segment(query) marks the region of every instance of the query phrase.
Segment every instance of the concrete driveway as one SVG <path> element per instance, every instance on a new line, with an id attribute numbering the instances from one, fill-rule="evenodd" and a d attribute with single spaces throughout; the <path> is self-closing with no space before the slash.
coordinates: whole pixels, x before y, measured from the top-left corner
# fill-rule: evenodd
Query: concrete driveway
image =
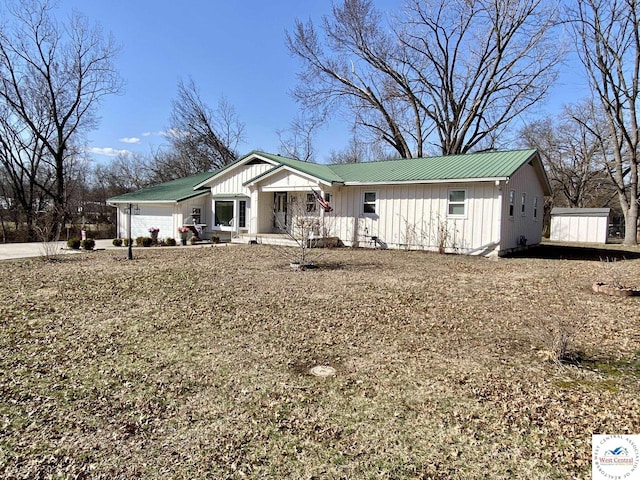
<path id="1" fill-rule="evenodd" d="M 43 256 L 45 252 L 45 247 L 42 242 L 33 242 L 31 243 L 14 243 L 0 244 L 0 260 L 17 259 L 21 258 L 38 257 Z M 53 247 L 51 251 L 63 254 L 76 254 L 81 252 L 78 250 L 72 250 L 67 248 L 66 241 L 60 241 Z M 96 240 L 96 244 L 95 249 L 117 248 L 112 245 L 112 239 L 106 239 L 104 240 Z"/>

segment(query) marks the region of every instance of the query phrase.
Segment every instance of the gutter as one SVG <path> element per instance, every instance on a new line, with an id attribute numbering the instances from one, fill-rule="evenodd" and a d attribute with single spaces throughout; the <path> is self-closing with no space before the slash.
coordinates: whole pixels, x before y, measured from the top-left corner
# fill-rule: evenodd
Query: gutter
<path id="1" fill-rule="evenodd" d="M 391 181 L 360 182 L 349 182 L 349 181 L 342 183 L 342 185 L 349 186 L 387 185 L 399 185 L 422 184 L 456 183 L 486 182 L 503 181 L 508 182 L 510 177 L 483 177 L 481 178 L 472 178 L 450 179 L 419 180 Z"/>

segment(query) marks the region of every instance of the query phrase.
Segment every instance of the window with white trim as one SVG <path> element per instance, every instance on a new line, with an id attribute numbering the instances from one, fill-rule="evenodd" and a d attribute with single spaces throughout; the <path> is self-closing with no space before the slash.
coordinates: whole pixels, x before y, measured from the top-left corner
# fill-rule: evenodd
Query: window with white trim
<path id="1" fill-rule="evenodd" d="M 240 200 L 238 203 L 238 227 L 241 228 L 246 228 L 246 209 L 247 201 L 245 200 Z"/>
<path id="2" fill-rule="evenodd" d="M 538 201 L 539 197 L 537 196 L 535 196 L 533 202 L 533 216 L 534 220 L 537 220 L 538 216 Z"/>
<path id="3" fill-rule="evenodd" d="M 194 224 L 198 224 L 202 223 L 201 220 L 201 213 L 202 209 L 199 207 L 193 207 L 192 210 L 191 216 Z"/>
<path id="4" fill-rule="evenodd" d="M 515 191 L 516 190 L 510 190 L 509 195 L 509 217 L 512 218 L 514 217 Z"/>
<path id="5" fill-rule="evenodd" d="M 232 226 L 232 221 L 234 217 L 233 213 L 234 209 L 234 200 L 215 200 L 215 226 L 225 227 Z"/>
<path id="6" fill-rule="evenodd" d="M 447 215 L 450 217 L 464 217 L 466 214 L 466 190 L 462 189 L 452 189 L 448 191 L 448 204 Z"/>
<path id="7" fill-rule="evenodd" d="M 521 200 L 521 214 L 522 216 L 526 216 L 526 193 L 522 193 Z"/>
<path id="8" fill-rule="evenodd" d="M 214 224 L 211 228 L 218 230 L 234 231 L 238 228 L 246 228 L 247 219 L 246 217 L 247 213 L 248 199 L 226 198 L 220 198 L 213 201 Z"/>
<path id="9" fill-rule="evenodd" d="M 306 212 L 309 213 L 315 213 L 317 210 L 316 199 L 313 193 L 307 193 L 306 196 Z"/>
<path id="10" fill-rule="evenodd" d="M 364 192 L 363 199 L 363 214 L 375 215 L 377 211 L 377 192 Z"/>

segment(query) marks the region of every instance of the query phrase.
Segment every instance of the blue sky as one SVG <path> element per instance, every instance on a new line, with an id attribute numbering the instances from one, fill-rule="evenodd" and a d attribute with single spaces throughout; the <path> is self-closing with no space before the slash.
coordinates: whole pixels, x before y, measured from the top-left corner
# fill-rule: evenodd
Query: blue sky
<path id="1" fill-rule="evenodd" d="M 123 95 L 106 97 L 100 108 L 100 126 L 88 135 L 88 144 L 95 159 L 102 162 L 119 151 L 149 153 L 150 149 L 163 145 L 165 141 L 161 134 L 168 126 L 172 100 L 176 96 L 178 80 L 192 78 L 200 89 L 204 102 L 214 109 L 222 95 L 235 107 L 238 117 L 245 125 L 245 142 L 239 146 L 240 154 L 257 148 L 272 152 L 279 151 L 279 140 L 275 130 L 286 129 L 299 109 L 289 94 L 296 84 L 297 61 L 290 56 L 285 44 L 285 30 L 293 27 L 295 19 L 319 18 L 330 11 L 331 2 L 286 0 L 270 1 L 244 0 L 240 2 L 216 0 L 192 0 L 183 2 L 150 0 L 61 0 L 62 11 L 75 9 L 100 24 L 106 32 L 111 32 L 122 48 L 116 64 L 126 84 Z M 323 143 L 329 144 L 323 153 L 340 148 L 348 136 L 347 131 L 342 139 L 326 138 L 331 132 L 325 130 L 322 134 Z"/>
<path id="2" fill-rule="evenodd" d="M 241 154 L 254 149 L 279 152 L 279 141 L 276 131 L 287 127 L 298 111 L 298 106 L 288 93 L 297 85 L 298 61 L 291 57 L 285 45 L 285 30 L 292 28 L 296 19 L 317 21 L 331 10 L 331 2 L 326 0 L 299 1 L 295 0 L 258 1 L 188 0 L 183 2 L 159 0 L 61 0 L 61 15 L 66 10 L 75 9 L 101 25 L 105 32 L 111 32 L 122 48 L 116 64 L 126 84 L 123 94 L 106 98 L 100 108 L 100 126 L 88 135 L 88 145 L 94 159 L 101 162 L 107 161 L 120 150 L 145 154 L 165 143 L 162 132 L 168 128 L 172 100 L 176 96 L 178 80 L 192 78 L 200 89 L 204 101 L 213 109 L 222 95 L 235 107 L 238 117 L 245 125 L 245 142 L 238 146 Z M 317 161 L 324 161 L 331 151 L 343 149 L 349 139 L 349 128 L 336 119 L 330 128 L 321 131 L 316 139 Z M 583 83 L 575 79 L 573 64 L 563 75 L 547 108 L 575 99 Z M 397 8 L 401 0 L 378 0 L 375 4 L 381 9 Z"/>

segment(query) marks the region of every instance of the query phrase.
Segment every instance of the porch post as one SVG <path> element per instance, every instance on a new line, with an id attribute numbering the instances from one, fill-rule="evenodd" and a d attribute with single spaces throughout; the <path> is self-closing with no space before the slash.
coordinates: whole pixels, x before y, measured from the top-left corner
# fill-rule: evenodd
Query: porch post
<path id="1" fill-rule="evenodd" d="M 133 260 L 132 247 L 132 236 L 131 232 L 132 214 L 132 203 L 128 203 L 128 223 L 127 227 L 128 245 L 128 260 Z"/>

